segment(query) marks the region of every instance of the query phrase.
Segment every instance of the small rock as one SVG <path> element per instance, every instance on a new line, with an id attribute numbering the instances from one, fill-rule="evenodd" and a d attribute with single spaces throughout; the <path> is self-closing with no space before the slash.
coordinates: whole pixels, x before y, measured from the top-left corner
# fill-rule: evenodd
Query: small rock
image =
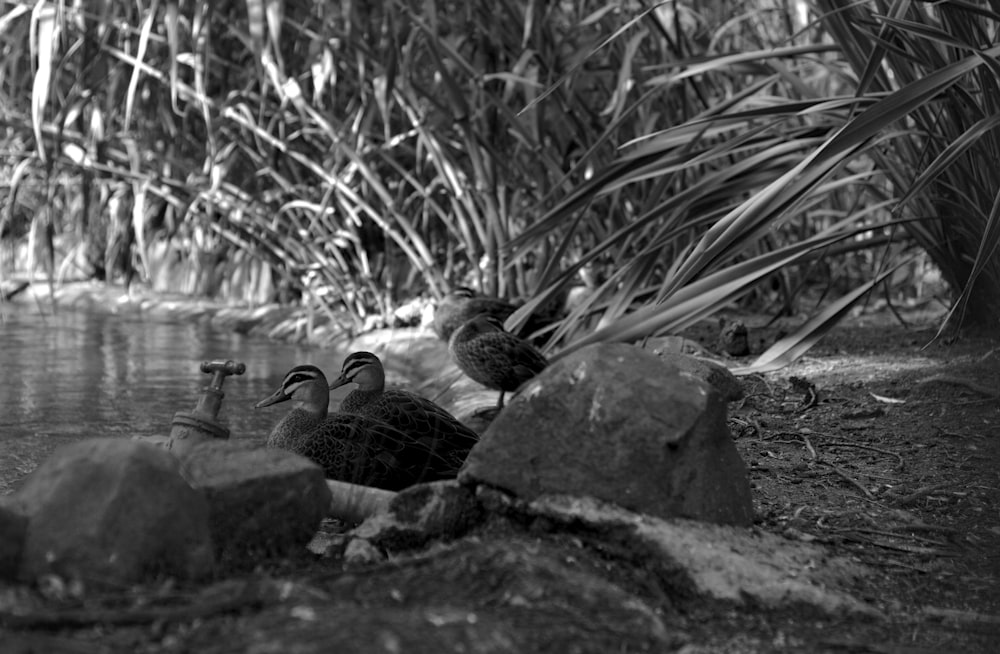
<path id="1" fill-rule="evenodd" d="M 401 524 L 418 525 L 425 532 L 450 538 L 460 535 L 480 518 L 478 505 L 473 491 L 454 480 L 443 480 L 412 486 L 397 494 L 390 504 L 388 514 Z"/>
<path id="2" fill-rule="evenodd" d="M 315 534 L 330 505 L 331 494 L 326 484 L 322 468 L 302 456 L 284 450 L 255 448 L 232 441 L 215 440 L 196 444 L 182 459 L 184 476 L 192 486 L 203 494 L 209 506 L 211 530 L 218 560 L 228 565 L 254 564 L 262 556 L 283 556 L 306 545 Z"/>
<path id="3" fill-rule="evenodd" d="M 728 320 L 721 318 L 719 322 L 720 326 L 720 333 L 717 342 L 717 349 L 732 356 L 745 356 L 750 354 L 750 349 L 747 326 L 740 320 Z"/>
<path id="4" fill-rule="evenodd" d="M 362 538 L 387 551 L 398 551 L 420 547 L 432 539 L 450 540 L 464 534 L 482 515 L 473 490 L 452 480 L 446 480 L 416 485 L 399 492 L 392 500 L 387 511 L 373 516 L 351 532 L 353 537 Z"/>
<path id="5" fill-rule="evenodd" d="M 323 557 L 340 556 L 343 552 L 350 536 L 343 531 L 343 524 L 335 519 L 327 518 L 305 548 L 315 555 Z M 330 525 L 332 529 L 324 529 L 324 525 Z"/>
<path id="6" fill-rule="evenodd" d="M 156 445 L 125 439 L 99 438 L 60 447 L 33 472 L 10 499 L 27 518 L 28 522 L 19 577 L 33 581 L 43 575 L 54 574 L 95 586 L 129 584 L 165 574 L 187 579 L 203 577 L 212 571 L 213 561 L 207 503 L 180 475 L 177 459 Z"/>
<path id="7" fill-rule="evenodd" d="M 492 423 L 470 455 L 458 479 L 466 483 L 485 483 L 510 491 L 526 502 L 544 494 L 589 495 L 633 510 L 662 517 L 684 517 L 738 525 L 751 525 L 753 513 L 747 472 L 726 425 L 726 404 L 710 385 L 647 352 L 627 344 L 595 344 L 559 360 L 526 384 Z"/>
<path id="8" fill-rule="evenodd" d="M 382 562 L 386 560 L 386 555 L 377 547 L 369 541 L 363 538 L 352 538 L 347 543 L 344 549 L 343 556 L 343 560 L 346 567 L 362 567 Z"/>
<path id="9" fill-rule="evenodd" d="M 18 511 L 12 504 L 3 502 L 4 498 L 0 498 L 0 579 L 7 580 L 13 580 L 16 576 L 20 561 L 27 529 L 27 518 Z"/>

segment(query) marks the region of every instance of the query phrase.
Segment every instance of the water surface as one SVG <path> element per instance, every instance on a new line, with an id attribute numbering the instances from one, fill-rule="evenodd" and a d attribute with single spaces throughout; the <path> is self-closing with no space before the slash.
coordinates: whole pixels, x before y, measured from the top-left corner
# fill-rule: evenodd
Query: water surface
<path id="1" fill-rule="evenodd" d="M 211 328 L 204 319 L 169 322 L 146 319 L 136 314 L 62 308 L 54 314 L 50 306 L 0 304 L 0 494 L 6 493 L 59 445 L 96 436 L 129 437 L 167 435 L 175 412 L 192 410 L 210 378 L 198 369 L 204 359 L 233 359 L 247 364 L 246 374 L 227 378 L 220 420 L 231 429 L 231 438 L 261 441 L 287 408 L 287 404 L 254 411 L 253 404 L 273 391 L 291 365 L 313 363 L 331 375 L 341 364 L 329 350 L 283 344 Z"/>

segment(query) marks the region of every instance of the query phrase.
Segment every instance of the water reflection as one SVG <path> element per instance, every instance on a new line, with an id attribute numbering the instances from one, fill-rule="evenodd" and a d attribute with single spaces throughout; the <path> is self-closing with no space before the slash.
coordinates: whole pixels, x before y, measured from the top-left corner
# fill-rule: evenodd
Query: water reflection
<path id="1" fill-rule="evenodd" d="M 272 391 L 292 364 L 312 363 L 332 373 L 340 364 L 330 351 L 276 343 L 262 339 L 211 329 L 204 320 L 169 323 L 148 321 L 139 316 L 64 309 L 53 315 L 48 307 L 0 305 L 0 495 L 12 490 L 12 484 L 29 472 L 59 444 L 96 436 L 166 435 L 174 412 L 192 410 L 209 376 L 199 372 L 200 361 L 211 359 L 233 359 L 247 363 L 246 374 L 227 378 L 221 419 L 231 430 L 232 438 L 262 440 L 282 412 L 253 411 L 252 404 Z"/>

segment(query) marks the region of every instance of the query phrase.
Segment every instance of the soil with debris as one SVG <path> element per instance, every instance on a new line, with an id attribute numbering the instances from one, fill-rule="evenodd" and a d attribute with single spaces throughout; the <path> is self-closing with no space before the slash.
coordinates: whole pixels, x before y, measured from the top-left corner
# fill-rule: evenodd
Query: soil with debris
<path id="1" fill-rule="evenodd" d="M 645 569 L 641 558 L 586 530 L 575 532 L 542 523 L 493 520 L 459 543 L 435 545 L 412 559 L 345 570 L 342 559 L 311 557 L 267 563 L 252 571 L 234 571 L 208 585 L 187 587 L 169 583 L 83 598 L 54 580 L 40 592 L 0 586 L 0 648 L 4 652 L 351 652 L 611 652 L 864 652 L 898 654 L 1000 651 L 1000 334 L 935 341 L 933 329 L 905 328 L 885 314 L 838 326 L 798 362 L 778 372 L 743 378 L 747 398 L 730 405 L 730 428 L 750 473 L 759 528 L 792 539 L 823 544 L 832 553 L 867 565 L 873 574 L 847 590 L 881 610 L 885 620 L 825 616 L 798 610 L 772 612 L 671 596 L 661 574 Z M 756 351 L 776 338 L 776 330 L 747 321 Z M 710 346 L 717 342 L 718 332 L 709 328 L 688 335 Z M 569 588 L 553 588 L 548 579 L 576 580 Z"/>
<path id="2" fill-rule="evenodd" d="M 878 314 L 836 328 L 798 362 L 780 372 L 743 379 L 747 398 L 730 407 L 730 426 L 750 473 L 759 526 L 790 538 L 822 543 L 832 551 L 865 562 L 877 574 L 853 590 L 856 596 L 880 607 L 890 618 L 890 624 L 871 629 L 844 625 L 824 641 L 843 652 L 1000 652 L 1000 332 L 976 337 L 935 339 L 935 328 L 904 328 L 889 314 Z"/>

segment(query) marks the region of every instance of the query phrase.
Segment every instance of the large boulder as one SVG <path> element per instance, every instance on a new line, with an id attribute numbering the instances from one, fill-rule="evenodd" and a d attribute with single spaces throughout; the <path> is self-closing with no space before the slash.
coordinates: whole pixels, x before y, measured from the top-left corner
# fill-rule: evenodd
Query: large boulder
<path id="1" fill-rule="evenodd" d="M 676 366 L 680 371 L 689 373 L 707 382 L 717 390 L 727 402 L 732 402 L 742 400 L 745 394 L 742 385 L 731 371 L 723 364 L 709 359 L 680 352 L 671 351 L 660 346 L 653 341 L 645 345 L 645 349 L 660 357 L 664 362 Z"/>
<path id="2" fill-rule="evenodd" d="M 316 532 L 330 505 L 331 496 L 321 467 L 298 454 L 278 449 L 251 448 L 235 442 L 215 440 L 197 444 L 182 457 L 184 476 L 192 486 L 203 494 L 209 505 L 211 529 L 218 559 L 222 564 L 240 566 L 255 563 L 267 556 L 283 556 L 305 546 Z"/>
<path id="3" fill-rule="evenodd" d="M 164 574 L 184 579 L 204 577 L 214 569 L 206 500 L 180 477 L 177 459 L 168 452 L 151 444 L 126 439 L 99 438 L 71 444 L 57 450 L 27 477 L 22 485 L 9 499 L 28 520 L 20 566 L 20 578 L 30 581 L 47 574 L 55 574 L 94 586 L 130 584 Z"/>
<path id="4" fill-rule="evenodd" d="M 636 511 L 666 518 L 683 517 L 727 524 L 751 525 L 753 513 L 746 468 L 736 449 L 726 423 L 726 402 L 712 385 L 646 351 L 627 344 L 596 344 L 582 349 L 558 361 L 527 383 L 499 414 L 472 451 L 459 477 L 463 482 L 488 484 L 506 489 L 527 502 L 545 494 L 588 495 Z"/>

